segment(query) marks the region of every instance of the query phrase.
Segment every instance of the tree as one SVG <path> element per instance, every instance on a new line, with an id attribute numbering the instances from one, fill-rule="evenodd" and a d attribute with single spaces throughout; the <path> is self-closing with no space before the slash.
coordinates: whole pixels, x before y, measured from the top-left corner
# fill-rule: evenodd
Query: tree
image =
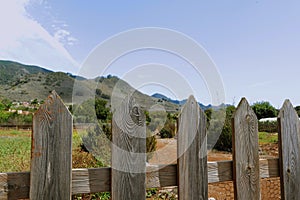
<path id="1" fill-rule="evenodd" d="M 161 138 L 173 138 L 175 136 L 176 132 L 176 126 L 178 117 L 178 113 L 167 113 L 167 118 L 162 129 L 160 130 L 160 134 Z"/>
<path id="2" fill-rule="evenodd" d="M 1 101 L 0 103 L 0 111 L 4 111 L 5 110 L 5 106 Z"/>
<path id="3" fill-rule="evenodd" d="M 96 90 L 96 95 L 99 96 L 102 94 L 102 90 L 98 88 Z"/>
<path id="4" fill-rule="evenodd" d="M 300 117 L 300 106 L 296 106 L 295 109 L 299 117 Z"/>
<path id="5" fill-rule="evenodd" d="M 219 137 L 217 142 L 214 147 L 215 149 L 223 151 L 231 151 L 232 149 L 232 120 L 233 114 L 235 111 L 237 109 L 233 106 L 228 106 L 226 109 L 226 116 L 223 128 L 222 127 L 222 131 Z"/>
<path id="6" fill-rule="evenodd" d="M 146 125 L 148 126 L 149 125 L 151 121 L 151 117 L 150 116 L 149 111 L 145 110 L 144 112 L 146 119 Z"/>
<path id="7" fill-rule="evenodd" d="M 35 99 L 31 101 L 31 105 L 35 108 L 37 107 L 39 103 L 37 99 Z"/>
<path id="8" fill-rule="evenodd" d="M 103 99 L 99 98 L 94 98 L 96 99 L 89 99 L 85 101 L 78 105 L 79 104 L 74 104 L 72 107 L 72 111 L 74 115 L 75 121 L 78 123 L 82 123 L 87 122 L 92 123 L 96 121 L 94 120 L 99 120 L 103 122 L 107 122 L 111 119 L 111 115 L 110 108 L 105 105 L 107 105 L 107 101 Z"/>
<path id="9" fill-rule="evenodd" d="M 95 101 L 95 110 L 97 118 L 98 119 L 102 120 L 106 120 L 111 119 L 110 109 L 107 106 L 106 108 L 107 101 L 104 100 L 99 98 L 96 98 Z"/>
<path id="10" fill-rule="evenodd" d="M 207 127 L 209 127 L 212 116 L 213 109 L 211 108 L 209 108 L 204 111 L 204 112 L 206 116 L 207 122 Z"/>
<path id="11" fill-rule="evenodd" d="M 263 102 L 257 102 L 255 103 L 251 106 L 256 115 L 258 119 L 258 120 L 264 118 L 276 117 L 278 113 L 278 112 L 270 103 L 266 101 L 261 101 Z"/>
<path id="12" fill-rule="evenodd" d="M 3 108 L 5 109 L 3 110 L 9 110 L 11 108 L 12 104 L 12 102 L 8 99 L 2 99 L 0 103 L 0 109 Z"/>

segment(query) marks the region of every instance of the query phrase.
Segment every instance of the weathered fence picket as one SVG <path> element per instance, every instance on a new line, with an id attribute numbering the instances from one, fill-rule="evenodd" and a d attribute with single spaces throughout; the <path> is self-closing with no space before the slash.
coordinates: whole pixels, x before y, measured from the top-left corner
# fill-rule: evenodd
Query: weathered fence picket
<path id="1" fill-rule="evenodd" d="M 187 200 L 208 199 L 208 184 L 207 161 L 207 153 L 206 130 L 206 117 L 204 112 L 200 108 L 197 102 L 193 96 L 190 96 L 183 108 L 180 116 L 178 122 L 178 140 L 177 144 L 178 164 L 178 187 L 179 195 L 178 193 L 179 200 Z"/>
<path id="2" fill-rule="evenodd" d="M 113 134 L 112 139 L 112 184 L 111 188 L 112 194 L 112 199 L 117 200 L 127 199 L 136 200 L 146 199 L 146 187 L 145 183 L 146 177 L 146 131 L 144 114 L 140 107 L 135 103 L 134 99 L 127 97 L 123 101 L 120 107 L 116 111 L 113 116 L 112 130 Z"/>
<path id="3" fill-rule="evenodd" d="M 32 153 L 31 172 L 13 173 L 0 173 L 0 200 L 30 199 L 70 199 L 72 194 L 91 193 L 111 191 L 113 200 L 128 199 L 145 199 L 146 188 L 156 187 L 179 186 L 179 199 L 208 199 L 208 183 L 228 181 L 234 181 L 235 199 L 249 200 L 260 199 L 260 178 L 281 177 L 281 198 L 286 200 L 293 199 L 300 199 L 300 192 L 298 188 L 300 184 L 300 122 L 292 105 L 289 101 L 285 102 L 278 117 L 279 127 L 279 158 L 259 160 L 258 151 L 258 141 L 257 120 L 246 99 L 242 99 L 232 119 L 233 131 L 233 161 L 207 162 L 206 149 L 206 119 L 204 114 L 193 97 L 189 98 L 180 115 L 178 123 L 178 164 L 146 166 L 146 142 L 145 117 L 143 111 L 135 104 L 133 99 L 128 97 L 114 114 L 112 124 L 113 137 L 112 152 L 112 168 L 86 169 L 72 169 L 71 163 L 72 137 L 72 117 L 56 93 L 52 93 L 34 116 L 32 138 Z M 151 171 L 155 168 L 159 171 Z"/>
<path id="4" fill-rule="evenodd" d="M 31 157 L 30 196 L 30 200 L 36 200 L 59 199 L 64 200 L 71 199 L 71 187 L 72 157 L 72 116 L 56 92 L 53 91 L 46 100 L 45 102 L 34 115 L 33 120 L 32 143 Z"/>
<path id="5" fill-rule="evenodd" d="M 296 200 L 300 199 L 300 192 L 299 188 L 300 184 L 300 138 L 300 124 L 298 116 L 292 105 L 289 100 L 286 100 L 283 106 L 280 111 L 278 119 L 279 129 L 279 154 L 280 166 L 281 188 L 281 198 L 284 200 Z"/>
<path id="6" fill-rule="evenodd" d="M 244 97 L 239 104 L 235 113 L 232 121 L 233 133 L 233 170 L 235 198 L 239 200 L 251 199 L 252 200 L 260 199 L 260 185 L 259 162 L 259 156 L 258 151 L 259 147 L 258 142 L 258 124 L 257 117 Z"/>

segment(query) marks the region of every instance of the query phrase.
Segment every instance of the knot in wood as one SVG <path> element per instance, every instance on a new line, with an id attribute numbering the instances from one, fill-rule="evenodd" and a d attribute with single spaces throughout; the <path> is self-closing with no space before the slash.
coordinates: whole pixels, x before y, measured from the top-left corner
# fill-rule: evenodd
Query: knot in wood
<path id="1" fill-rule="evenodd" d="M 133 106 L 130 112 L 130 116 L 133 122 L 139 126 L 143 126 L 145 120 L 144 119 L 144 114 L 140 107 L 135 105 L 136 106 Z"/>
<path id="2" fill-rule="evenodd" d="M 251 165 L 248 165 L 246 169 L 246 172 L 249 177 L 251 175 L 252 167 Z"/>
<path id="3" fill-rule="evenodd" d="M 251 118 L 251 117 L 248 113 L 246 116 L 246 121 L 249 122 L 250 122 Z"/>

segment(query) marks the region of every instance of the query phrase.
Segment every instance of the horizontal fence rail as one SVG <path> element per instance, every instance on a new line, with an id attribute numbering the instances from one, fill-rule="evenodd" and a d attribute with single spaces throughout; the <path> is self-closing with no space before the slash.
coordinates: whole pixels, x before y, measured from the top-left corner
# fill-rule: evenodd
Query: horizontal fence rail
<path id="1" fill-rule="evenodd" d="M 96 168 L 92 169 L 72 169 L 72 194 L 107 192 L 111 191 L 111 168 Z M 18 173 L 0 173 L 0 199 L 9 199 L 13 200 L 23 198 L 29 198 L 30 182 L 30 172 L 20 172 Z M 146 188 L 156 188 L 172 186 L 178 186 L 177 179 L 177 163 L 172 165 L 155 165 L 147 166 L 150 172 L 146 173 Z M 220 161 L 218 162 L 208 162 L 207 166 L 208 168 L 208 183 L 212 183 L 228 181 L 233 181 L 232 171 L 233 165 L 233 161 Z M 259 161 L 260 169 L 260 178 L 272 178 L 279 177 L 279 159 L 277 158 L 271 159 L 263 159 Z M 154 167 L 155 168 L 159 169 L 158 172 L 152 171 Z"/>

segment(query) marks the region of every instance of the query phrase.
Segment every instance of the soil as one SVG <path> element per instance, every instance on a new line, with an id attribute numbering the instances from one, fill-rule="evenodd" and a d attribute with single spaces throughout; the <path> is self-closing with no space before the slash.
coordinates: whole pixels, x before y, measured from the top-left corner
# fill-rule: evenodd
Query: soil
<path id="1" fill-rule="evenodd" d="M 150 160 L 149 161 L 150 164 L 173 164 L 177 162 L 177 140 L 172 138 L 173 139 L 157 139 L 157 149 Z M 259 153 L 261 158 L 265 158 L 278 157 L 278 144 L 276 143 L 269 143 L 267 144 L 260 144 L 260 149 Z M 208 161 L 217 161 L 228 160 L 232 160 L 232 153 L 230 152 L 218 151 L 213 150 L 208 152 Z"/>
<path id="2" fill-rule="evenodd" d="M 150 164 L 173 164 L 177 162 L 177 139 L 157 139 L 157 150 L 149 161 Z M 215 197 L 215 199 L 233 199 L 233 193 L 233 186 L 231 181 L 228 182 L 212 184 L 209 184 L 209 194 L 211 197 Z M 266 198 L 262 193 L 264 199 L 278 199 L 277 196 L 280 196 L 280 182 L 275 178 L 271 179 L 264 179 L 262 182 L 262 187 L 266 187 L 267 193 L 273 193 L 275 195 L 274 197 L 267 194 Z M 267 158 L 278 157 L 278 143 L 270 143 L 268 144 L 260 144 L 259 152 L 260 158 L 265 159 Z M 177 199 L 177 187 L 172 187 L 170 188 L 164 188 L 160 189 L 154 197 L 146 199 Z M 230 152 L 217 151 L 213 150 L 208 152 L 208 161 L 213 161 L 232 160 L 232 153 Z M 272 188 L 267 184 L 271 184 L 268 182 L 273 182 L 274 188 Z M 161 198 L 160 195 L 166 196 L 168 198 Z M 224 194 L 227 193 L 222 190 L 224 189 L 230 193 L 228 194 Z M 279 185 L 277 188 L 276 184 Z"/>

